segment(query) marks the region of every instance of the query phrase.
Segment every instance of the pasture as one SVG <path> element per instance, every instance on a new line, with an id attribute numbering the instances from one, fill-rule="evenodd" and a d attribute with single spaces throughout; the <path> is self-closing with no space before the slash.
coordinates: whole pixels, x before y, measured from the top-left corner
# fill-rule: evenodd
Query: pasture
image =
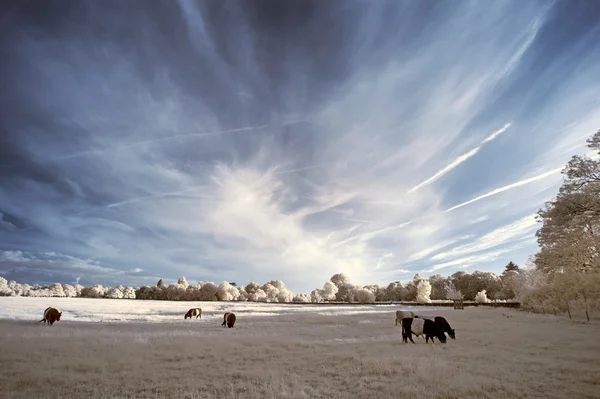
<path id="1" fill-rule="evenodd" d="M 464 398 L 562 398 L 566 397 L 595 398 L 600 397 L 600 324 L 570 322 L 564 319 L 507 309 L 467 308 L 463 310 L 420 308 L 410 310 L 444 316 L 456 331 L 457 339 L 444 344 L 425 344 L 425 338 L 414 338 L 416 344 L 401 342 L 401 326 L 394 326 L 396 306 L 300 306 L 277 304 L 206 302 L 169 302 L 56 298 L 0 298 L 0 382 L 2 398 L 287 398 Z M 50 327 L 38 322 L 48 305 L 63 311 L 62 319 Z M 224 312 L 235 312 L 237 319 L 234 329 L 221 327 Z M 201 319 L 184 319 L 185 312 L 198 305 L 203 310 Z"/>

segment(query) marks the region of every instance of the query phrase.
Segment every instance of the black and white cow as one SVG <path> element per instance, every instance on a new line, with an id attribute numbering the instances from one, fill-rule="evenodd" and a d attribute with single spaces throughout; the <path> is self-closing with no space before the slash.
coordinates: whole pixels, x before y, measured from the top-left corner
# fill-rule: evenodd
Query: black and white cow
<path id="1" fill-rule="evenodd" d="M 185 314 L 184 319 L 190 318 L 190 319 L 194 316 L 196 316 L 197 319 L 202 317 L 202 309 L 200 308 L 191 308 L 193 309 L 189 309 L 187 313 Z"/>
<path id="2" fill-rule="evenodd" d="M 408 338 L 413 343 L 412 335 L 420 336 L 424 334 L 427 344 L 430 338 L 434 344 L 434 337 L 437 337 L 441 343 L 446 343 L 446 335 L 442 332 L 434 321 L 428 319 L 418 318 L 404 318 L 402 321 L 402 340 L 406 343 Z"/>
<path id="3" fill-rule="evenodd" d="M 415 318 L 427 319 L 435 322 L 439 329 L 443 332 L 447 333 L 450 337 L 452 339 L 456 339 L 456 337 L 455 330 L 453 329 L 445 318 L 441 316 L 421 315 L 415 315 Z"/>

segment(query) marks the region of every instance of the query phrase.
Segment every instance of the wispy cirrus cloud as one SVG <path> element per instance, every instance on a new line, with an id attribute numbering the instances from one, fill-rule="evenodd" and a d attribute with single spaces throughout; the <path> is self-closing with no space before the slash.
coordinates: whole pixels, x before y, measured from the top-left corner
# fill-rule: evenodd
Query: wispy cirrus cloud
<path id="1" fill-rule="evenodd" d="M 538 175 L 495 189 L 487 193 L 474 198 L 470 200 L 454 206 L 446 210 L 445 212 L 449 212 L 489 197 L 503 192 L 509 190 L 525 185 L 529 184 L 536 181 L 555 175 L 559 174 L 565 167 L 560 167 Z"/>
<path id="2" fill-rule="evenodd" d="M 456 159 L 431 177 L 415 186 L 410 189 L 409 193 L 415 192 L 415 191 L 424 186 L 431 183 L 450 171 L 455 168 L 459 165 L 466 161 L 473 156 L 478 153 L 482 145 L 493 140 L 508 129 L 511 125 L 510 123 L 506 123 L 502 128 L 497 130 L 487 137 L 481 142 L 481 145 L 460 156 Z"/>

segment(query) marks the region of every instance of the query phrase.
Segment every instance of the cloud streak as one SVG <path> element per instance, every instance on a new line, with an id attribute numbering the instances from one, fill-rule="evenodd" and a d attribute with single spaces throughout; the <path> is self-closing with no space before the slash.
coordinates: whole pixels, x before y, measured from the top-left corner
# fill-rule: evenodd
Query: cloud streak
<path id="1" fill-rule="evenodd" d="M 433 182 L 450 171 L 469 159 L 479 152 L 483 144 L 484 144 L 493 140 L 508 129 L 512 125 L 508 122 L 504 127 L 494 132 L 486 138 L 481 142 L 480 146 L 476 147 L 468 152 L 460 156 L 453 161 L 445 167 L 439 171 L 431 177 L 415 186 L 410 189 L 407 193 L 412 193 L 420 188 Z"/>
<path id="2" fill-rule="evenodd" d="M 557 174 L 561 172 L 565 167 L 560 167 L 538 175 L 495 189 L 487 193 L 460 204 L 454 206 L 446 210 L 445 212 L 450 212 L 473 203 L 509 190 L 523 186 L 534 182 Z"/>

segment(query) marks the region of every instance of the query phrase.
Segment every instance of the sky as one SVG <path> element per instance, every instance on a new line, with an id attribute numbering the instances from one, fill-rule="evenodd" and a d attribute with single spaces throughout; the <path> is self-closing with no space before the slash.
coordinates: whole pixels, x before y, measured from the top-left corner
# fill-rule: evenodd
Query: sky
<path id="1" fill-rule="evenodd" d="M 0 235 L 0 275 L 25 284 L 69 283 L 114 285 L 153 285 L 160 277 L 169 283 L 184 275 L 190 281 L 234 281 L 240 284 L 282 279 L 293 292 L 309 292 L 340 271 L 360 285 L 410 281 L 417 272 L 424 276 L 479 270 L 500 273 L 510 260 L 522 265 L 537 249 L 535 212 L 555 195 L 563 179 L 560 172 L 572 155 L 586 153 L 585 140 L 600 128 L 600 3 L 589 1 L 264 1 L 52 1 L 6 1 L 0 7 Z"/>

